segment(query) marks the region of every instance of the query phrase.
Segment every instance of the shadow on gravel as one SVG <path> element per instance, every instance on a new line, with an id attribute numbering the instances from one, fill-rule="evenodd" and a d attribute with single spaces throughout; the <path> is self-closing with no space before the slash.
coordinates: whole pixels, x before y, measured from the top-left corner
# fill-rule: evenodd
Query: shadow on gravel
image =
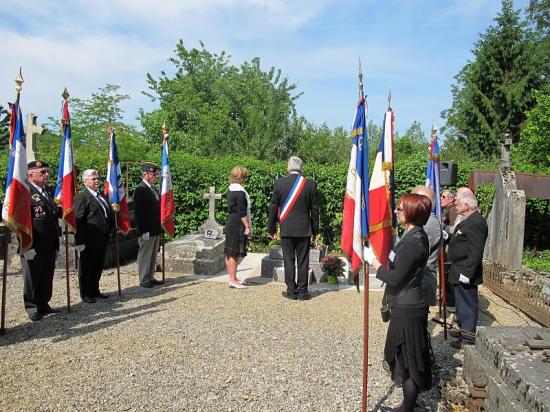
<path id="1" fill-rule="evenodd" d="M 131 300 L 148 299 L 165 294 L 175 287 L 179 288 L 192 286 L 202 281 L 187 280 L 182 277 L 168 279 L 165 284 L 149 289 L 145 289 L 138 286 L 122 289 L 122 297 L 118 297 L 117 291 L 110 293 L 110 297 L 104 300 L 100 299 L 94 304 L 89 304 L 81 302 L 71 304 L 71 310 L 69 314 L 65 306 L 59 314 L 48 315 L 38 322 L 29 321 L 7 329 L 5 335 L 0 337 L 0 347 L 6 346 L 34 339 L 40 339 L 49 338 L 56 342 L 62 341 L 81 336 L 159 311 L 159 307 L 177 299 L 176 297 L 166 298 L 160 300 L 129 308 L 124 308 L 123 303 Z M 78 290 L 73 290 L 72 299 L 75 299 L 74 293 L 78 294 Z"/>

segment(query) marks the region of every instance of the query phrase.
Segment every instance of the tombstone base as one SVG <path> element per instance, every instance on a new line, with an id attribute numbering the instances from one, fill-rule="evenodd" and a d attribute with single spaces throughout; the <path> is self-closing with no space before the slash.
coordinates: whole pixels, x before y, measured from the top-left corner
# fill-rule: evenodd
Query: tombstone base
<path id="1" fill-rule="evenodd" d="M 203 234 L 189 234 L 180 239 L 165 244 L 165 271 L 172 272 L 190 274 L 213 275 L 217 273 L 225 267 L 224 245 L 225 239 L 206 239 Z"/>

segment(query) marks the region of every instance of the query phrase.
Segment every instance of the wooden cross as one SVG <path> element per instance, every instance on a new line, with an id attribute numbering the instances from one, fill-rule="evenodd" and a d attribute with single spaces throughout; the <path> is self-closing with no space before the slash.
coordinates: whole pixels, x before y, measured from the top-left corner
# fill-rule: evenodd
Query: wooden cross
<path id="1" fill-rule="evenodd" d="M 216 194 L 215 191 L 215 186 L 214 188 L 213 186 L 209 188 L 209 193 L 204 194 L 202 198 L 210 200 L 209 201 L 209 215 L 208 219 L 215 220 L 215 201 L 221 199 L 221 194 Z"/>

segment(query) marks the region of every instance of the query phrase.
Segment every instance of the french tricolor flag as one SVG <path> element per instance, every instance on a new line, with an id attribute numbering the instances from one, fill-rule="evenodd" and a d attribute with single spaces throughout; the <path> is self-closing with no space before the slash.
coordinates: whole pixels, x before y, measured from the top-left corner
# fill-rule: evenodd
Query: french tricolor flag
<path id="1" fill-rule="evenodd" d="M 117 215 L 117 227 L 124 235 L 128 234 L 131 228 L 127 203 L 125 191 L 122 182 L 122 177 L 116 142 L 115 130 L 111 127 L 110 134 L 110 138 L 109 159 L 108 163 L 106 185 L 104 191 L 104 195 L 108 198 L 109 202 L 113 207 Z"/>
<path id="2" fill-rule="evenodd" d="M 54 195 L 54 199 L 57 204 L 61 206 L 63 214 L 63 218 L 71 232 L 76 232 L 76 220 L 74 210 L 74 198 L 77 191 L 77 180 L 75 174 L 74 153 L 70 122 L 68 99 L 68 94 L 65 89 L 64 95 L 66 96 L 63 105 L 62 114 L 63 142 L 61 146 L 61 152 L 56 185 Z"/>
<path id="3" fill-rule="evenodd" d="M 4 201 L 2 211 L 2 219 L 4 223 L 11 231 L 15 233 L 19 241 L 20 249 L 20 253 L 29 250 L 32 244 L 32 226 L 30 202 L 30 192 L 27 180 L 27 175 L 28 171 L 26 154 L 25 137 L 23 123 L 23 118 L 19 104 L 19 93 L 16 101 L 11 107 L 10 132 L 10 149 Z"/>
<path id="4" fill-rule="evenodd" d="M 365 99 L 361 98 L 358 103 L 354 122 L 351 133 L 353 138 L 353 143 L 347 177 L 346 191 L 344 199 L 344 205 L 342 227 L 341 248 L 351 261 L 352 270 L 359 268 L 364 261 L 363 254 L 363 241 L 369 233 L 369 194 L 368 189 L 369 185 L 368 172 L 368 145 L 367 141 Z"/>
<path id="5" fill-rule="evenodd" d="M 162 161 L 161 172 L 161 191 L 160 195 L 161 209 L 161 224 L 164 230 L 170 237 L 174 237 L 175 233 L 174 221 L 173 218 L 175 210 L 172 181 L 170 173 L 168 139 L 169 137 L 166 125 L 163 125 Z"/>
<path id="6" fill-rule="evenodd" d="M 394 124 L 394 113 L 390 107 L 384 116 L 383 131 L 376 157 L 369 188 L 369 202 L 370 234 L 369 239 L 370 245 L 374 250 L 379 260 L 383 265 L 387 265 L 388 260 L 388 256 L 393 244 L 394 229 L 396 226 L 395 217 L 393 213 L 394 205 L 393 156 Z"/>

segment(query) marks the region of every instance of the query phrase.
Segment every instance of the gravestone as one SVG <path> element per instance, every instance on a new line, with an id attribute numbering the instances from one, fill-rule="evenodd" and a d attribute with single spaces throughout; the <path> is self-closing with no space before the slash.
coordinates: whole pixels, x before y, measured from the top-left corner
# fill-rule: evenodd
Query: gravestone
<path id="1" fill-rule="evenodd" d="M 472 395 L 479 394 L 484 398 L 484 407 L 489 411 L 550 411 L 550 351 L 544 348 L 550 347 L 550 333 L 547 327 L 498 327 L 478 328 L 475 345 L 465 347 L 463 373 L 465 382 L 469 384 Z"/>
<path id="2" fill-rule="evenodd" d="M 209 200 L 209 215 L 204 224 L 200 226 L 197 233 L 187 235 L 180 239 L 175 240 L 165 244 L 165 271 L 179 273 L 192 274 L 213 275 L 217 273 L 225 267 L 224 245 L 225 241 L 223 234 L 224 227 L 215 220 L 215 201 L 221 199 L 221 195 L 215 193 L 215 187 L 210 187 L 209 193 L 205 194 L 204 198 Z"/>
<path id="3" fill-rule="evenodd" d="M 26 138 L 26 150 L 27 162 L 36 160 L 35 155 L 37 148 L 36 143 L 36 139 L 35 134 L 41 134 L 43 130 L 43 126 L 37 125 L 37 116 L 29 112 L 26 117 L 26 126 L 24 127 Z"/>
<path id="4" fill-rule="evenodd" d="M 276 282 L 284 282 L 284 267 L 282 247 L 283 246 L 277 245 L 271 247 L 268 255 L 262 259 L 261 268 L 261 277 L 271 278 Z M 314 276 L 317 283 L 325 280 L 320 266 L 321 261 L 325 254 L 325 251 L 320 249 L 310 249 L 309 257 L 310 263 L 309 265 L 310 269 L 310 273 Z M 310 283 L 313 278 L 310 276 Z"/>
<path id="5" fill-rule="evenodd" d="M 495 195 L 491 211 L 488 220 L 488 234 L 483 257 L 490 262 L 509 269 L 521 269 L 522 263 L 526 202 L 525 191 L 517 189 L 516 176 L 510 165 L 510 146 L 513 140 L 505 134 L 502 147 L 501 169 L 495 174 Z"/>

